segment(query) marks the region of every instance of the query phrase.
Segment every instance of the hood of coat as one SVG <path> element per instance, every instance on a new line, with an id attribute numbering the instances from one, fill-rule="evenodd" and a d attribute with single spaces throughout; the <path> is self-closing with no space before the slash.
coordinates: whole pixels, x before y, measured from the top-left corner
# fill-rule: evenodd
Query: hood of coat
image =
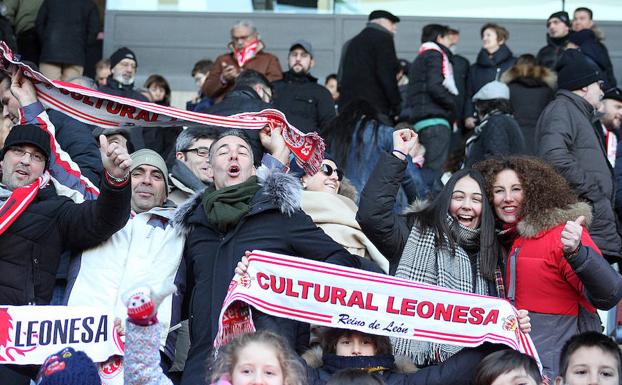
<path id="1" fill-rule="evenodd" d="M 517 64 L 512 67 L 501 76 L 501 81 L 507 84 L 513 83 L 514 82 L 519 83 L 527 87 L 536 87 L 547 86 L 552 89 L 556 89 L 557 77 L 556 73 L 546 67 L 538 65 L 534 66 L 523 64 Z"/>
<path id="2" fill-rule="evenodd" d="M 291 216 L 295 211 L 300 209 L 301 193 L 302 189 L 298 180 L 294 177 L 275 169 L 271 169 L 262 165 L 257 170 L 257 175 L 261 188 L 251 201 L 251 213 L 256 213 L 260 211 L 256 207 L 261 207 L 261 210 L 275 208 L 285 215 Z M 175 212 L 173 220 L 173 224 L 181 233 L 186 234 L 192 230 L 189 220 L 193 213 L 201 203 L 204 191 L 202 190 L 194 195 L 181 205 L 178 208 Z"/>
<path id="3" fill-rule="evenodd" d="M 418 369 L 414 363 L 408 357 L 402 356 L 378 355 L 379 356 L 357 356 L 353 357 L 337 356 L 333 354 L 327 355 L 325 359 L 321 346 L 316 346 L 306 351 L 301 357 L 309 366 L 316 369 L 323 368 L 330 372 L 332 369 L 355 368 L 371 368 L 381 366 L 390 366 L 393 372 L 406 374 L 416 372 Z"/>
<path id="4" fill-rule="evenodd" d="M 592 209 L 590 205 L 584 202 L 578 202 L 563 208 L 553 208 L 546 210 L 529 214 L 520 221 L 517 226 L 517 230 L 520 235 L 526 238 L 533 238 L 545 231 L 553 228 L 568 221 L 574 221 L 580 216 L 585 216 L 585 226 L 589 228 L 592 221 Z"/>
<path id="5" fill-rule="evenodd" d="M 508 60 L 512 60 L 513 54 L 506 44 L 502 44 L 497 51 L 490 56 L 486 50 L 482 48 L 479 53 L 476 61 L 478 65 L 485 67 L 498 67 L 502 63 Z"/>

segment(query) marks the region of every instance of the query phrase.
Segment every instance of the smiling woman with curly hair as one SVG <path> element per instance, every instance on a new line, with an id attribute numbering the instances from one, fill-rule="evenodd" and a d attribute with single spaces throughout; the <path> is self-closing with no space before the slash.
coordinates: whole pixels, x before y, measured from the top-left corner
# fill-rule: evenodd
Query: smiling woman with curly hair
<path id="1" fill-rule="evenodd" d="M 560 350 L 566 340 L 577 333 L 589 330 L 600 330 L 600 321 L 596 313 L 596 308 L 605 310 L 614 306 L 622 297 L 622 278 L 608 264 L 586 230 L 592 220 L 592 208 L 586 203 L 580 202 L 564 178 L 548 165 L 538 159 L 522 157 L 511 157 L 503 159 L 492 159 L 477 163 L 474 167 L 482 172 L 486 180 L 486 189 L 501 229 L 500 236 L 508 249 L 505 272 L 506 296 L 517 308 L 526 309 L 530 312 L 532 328 L 531 336 L 536 346 L 544 368 L 544 374 L 551 379 L 557 374 Z"/>

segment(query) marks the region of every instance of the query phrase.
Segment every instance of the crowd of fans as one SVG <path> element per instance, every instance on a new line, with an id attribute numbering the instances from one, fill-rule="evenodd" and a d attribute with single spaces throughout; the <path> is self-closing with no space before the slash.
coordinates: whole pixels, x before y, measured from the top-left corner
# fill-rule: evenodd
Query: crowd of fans
<path id="1" fill-rule="evenodd" d="M 454 53 L 460 33 L 447 25 L 429 24 L 422 28 L 420 48 L 414 62 L 396 57 L 394 38 L 400 18 L 385 10 L 372 11 L 365 29 L 344 44 L 338 69 L 321 84 L 311 73 L 316 60 L 311 42 L 295 39 L 289 50 L 286 72 L 267 48 L 251 20 L 234 23 L 226 52 L 213 60 L 199 60 L 190 71 L 198 90 L 185 109 L 219 116 L 278 108 L 299 131 L 320 133 L 328 148 L 317 174 L 305 173 L 294 160 L 279 129 L 239 130 L 201 125 L 171 128 L 105 128 L 88 125 L 58 111 L 44 109 L 31 82 L 20 73 L 0 73 L 0 100 L 2 104 L 0 209 L 0 305 L 82 305 L 106 308 L 118 316 L 117 331 L 126 335 L 125 384 L 409 384 L 622 384 L 622 359 L 617 345 L 603 334 L 597 309 L 610 310 L 622 299 L 622 278 L 614 266 L 622 256 L 622 159 L 622 91 L 617 88 L 611 61 L 590 9 L 581 7 L 572 14 L 556 11 L 547 20 L 547 46 L 516 58 L 508 45 L 510 31 L 492 22 L 481 27 L 482 47 L 474 64 Z M 213 354 L 220 310 L 234 272 L 244 273 L 248 263 L 244 253 L 253 248 L 378 272 L 460 291 L 508 299 L 518 309 L 521 331 L 531 334 L 543 367 L 542 373 L 532 357 L 488 343 L 477 348 L 384 337 L 343 329 L 313 328 L 303 323 L 253 311 L 256 333 L 243 335 Z M 141 88 L 134 84 L 139 62 L 132 48 L 122 47 L 93 67 L 94 78 L 85 77 L 86 50 L 99 31 L 97 8 L 89 1 L 77 1 L 75 7 L 60 1 L 5 1 L 0 34 L 22 59 L 51 79 L 74 82 L 113 95 L 170 106 L 172 87 L 163 75 L 151 74 Z M 80 351 L 59 352 L 60 360 L 74 361 L 61 370 L 12 365 L 0 366 L 2 384 L 28 384 L 32 377 L 44 384 L 99 384 L 95 366 Z M 41 125 L 53 125 L 57 142 L 101 192 L 97 199 L 78 203 L 65 196 L 56 180 L 49 134 Z M 15 192 L 33 188 L 37 195 L 23 207 L 14 208 Z M 17 217 L 6 226 L 6 215 Z"/>

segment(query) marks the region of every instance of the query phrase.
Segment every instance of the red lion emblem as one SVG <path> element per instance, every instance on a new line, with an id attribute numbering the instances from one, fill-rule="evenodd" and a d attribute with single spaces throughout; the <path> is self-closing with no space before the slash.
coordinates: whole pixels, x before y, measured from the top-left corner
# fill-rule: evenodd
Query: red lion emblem
<path id="1" fill-rule="evenodd" d="M 13 329 L 12 318 L 8 312 L 8 308 L 4 307 L 0 307 L 0 347 L 7 347 L 8 342 L 11 342 L 10 331 Z"/>

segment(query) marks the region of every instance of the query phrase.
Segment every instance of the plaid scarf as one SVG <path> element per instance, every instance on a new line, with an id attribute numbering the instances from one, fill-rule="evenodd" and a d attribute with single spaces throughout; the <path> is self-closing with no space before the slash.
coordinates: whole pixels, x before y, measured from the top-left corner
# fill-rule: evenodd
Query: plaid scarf
<path id="1" fill-rule="evenodd" d="M 461 225 L 448 214 L 446 219 L 456 241 L 455 250 L 451 249 L 448 235 L 444 236 L 440 247 L 436 247 L 436 239 L 433 231 L 423 231 L 415 224 L 412 229 L 405 246 L 395 276 L 397 277 L 467 292 L 485 295 L 489 295 L 488 286 L 480 271 L 477 255 L 474 264 L 477 271 L 472 271 L 473 264 L 465 248 L 469 250 L 477 250 L 479 243 L 479 229 L 471 229 Z M 396 338 L 392 338 L 395 355 L 407 355 L 418 365 L 427 365 L 442 362 L 459 351 L 461 347 L 457 346 Z"/>
<path id="2" fill-rule="evenodd" d="M 254 40 L 241 49 L 239 50 L 234 47 L 233 49 L 233 53 L 239 67 L 241 68 L 249 61 L 255 57 L 258 51 L 259 44 L 259 40 Z"/>

